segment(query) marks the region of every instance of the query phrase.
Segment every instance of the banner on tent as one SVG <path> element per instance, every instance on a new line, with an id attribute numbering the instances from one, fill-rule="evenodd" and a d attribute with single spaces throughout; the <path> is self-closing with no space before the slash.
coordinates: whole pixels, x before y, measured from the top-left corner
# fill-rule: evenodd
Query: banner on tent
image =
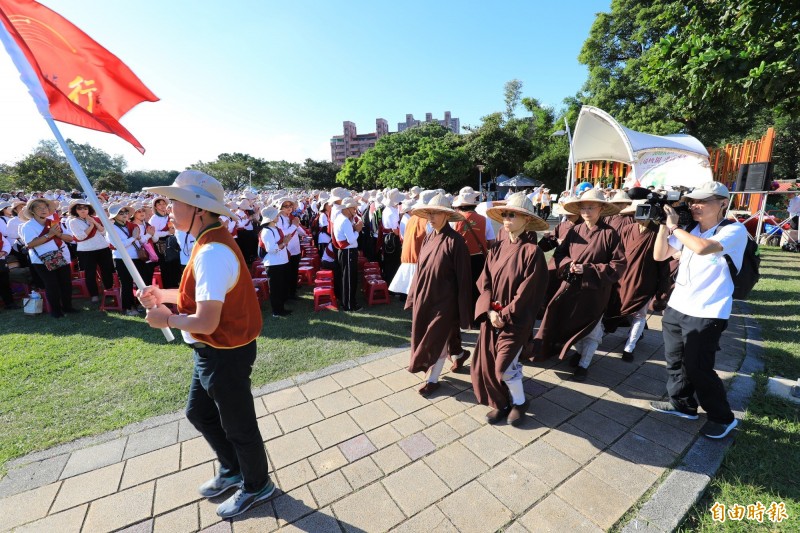
<path id="1" fill-rule="evenodd" d="M 626 178 L 624 186 L 629 187 L 639 186 L 646 187 L 652 186 L 657 188 L 686 187 L 692 188 L 702 183 L 713 180 L 712 172 L 707 158 L 668 150 L 648 151 L 638 160 L 633 162 L 631 171 Z"/>

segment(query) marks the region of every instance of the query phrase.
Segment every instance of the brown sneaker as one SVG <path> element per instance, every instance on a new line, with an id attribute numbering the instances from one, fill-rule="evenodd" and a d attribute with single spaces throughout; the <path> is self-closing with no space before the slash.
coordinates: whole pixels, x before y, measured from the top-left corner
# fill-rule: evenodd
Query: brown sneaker
<path id="1" fill-rule="evenodd" d="M 508 417 L 511 410 L 511 405 L 502 409 L 495 409 L 491 411 L 486 414 L 487 422 L 493 425 L 498 423 L 504 420 Z"/>
<path id="2" fill-rule="evenodd" d="M 526 400 L 523 404 L 517 405 L 512 405 L 510 413 L 508 414 L 507 421 L 511 426 L 517 427 L 523 423 L 527 409 L 529 405 L 529 400 Z"/>
<path id="3" fill-rule="evenodd" d="M 470 352 L 467 350 L 463 350 L 461 355 L 457 357 L 451 356 L 453 362 L 450 371 L 454 373 L 459 373 L 460 370 L 464 369 L 467 362 L 470 356 Z"/>
<path id="4" fill-rule="evenodd" d="M 428 397 L 441 387 L 438 382 L 436 383 L 426 382 L 418 391 L 420 395 L 424 397 Z"/>

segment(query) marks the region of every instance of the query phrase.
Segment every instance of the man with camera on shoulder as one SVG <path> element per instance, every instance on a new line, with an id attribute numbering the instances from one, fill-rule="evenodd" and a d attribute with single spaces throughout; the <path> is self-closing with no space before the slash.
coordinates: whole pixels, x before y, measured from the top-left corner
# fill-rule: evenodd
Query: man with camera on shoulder
<path id="1" fill-rule="evenodd" d="M 666 402 L 650 402 L 653 410 L 692 420 L 698 419 L 698 404 L 707 412 L 708 420 L 700 432 L 707 437 L 717 439 L 725 437 L 738 424 L 727 400 L 726 392 L 722 382 L 714 370 L 716 352 L 721 335 L 726 328 L 732 307 L 734 284 L 725 256 L 729 256 L 737 270 L 741 268 L 748 237 L 746 229 L 741 223 L 719 224 L 724 220 L 729 196 L 727 186 L 717 182 L 705 182 L 684 196 L 695 222 L 684 228 L 678 225 L 678 214 L 670 205 L 663 206 L 667 218 L 659 229 L 653 253 L 655 261 L 667 260 L 679 250 L 681 254 L 674 288 L 663 316 L 662 327 L 668 376 L 666 385 L 669 398 Z"/>

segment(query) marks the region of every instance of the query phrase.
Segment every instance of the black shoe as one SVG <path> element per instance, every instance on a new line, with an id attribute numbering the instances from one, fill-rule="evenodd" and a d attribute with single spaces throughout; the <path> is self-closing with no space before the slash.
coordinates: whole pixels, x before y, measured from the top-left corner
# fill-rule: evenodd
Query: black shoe
<path id="1" fill-rule="evenodd" d="M 529 406 L 530 401 L 526 400 L 523 404 L 517 405 L 512 405 L 511 410 L 508 416 L 508 423 L 513 426 L 517 427 L 523 423 L 526 411 Z"/>
<path id="2" fill-rule="evenodd" d="M 688 409 L 682 410 L 677 408 L 668 401 L 654 401 L 649 403 L 652 410 L 691 420 L 697 420 L 698 418 L 697 409 Z M 721 438 L 720 436 L 715 438 Z"/>
<path id="3" fill-rule="evenodd" d="M 631 362 L 634 360 L 633 353 L 627 351 L 623 351 L 622 356 L 622 360 L 627 362 Z"/>
<path id="4" fill-rule="evenodd" d="M 586 380 L 588 373 L 588 369 L 577 365 L 573 374 L 572 379 L 573 381 L 582 382 Z"/>
<path id="5" fill-rule="evenodd" d="M 708 420 L 701 429 L 700 432 L 706 437 L 714 439 L 721 439 L 728 435 L 738 424 L 738 421 L 734 418 L 731 423 L 727 424 L 712 421 Z"/>
<path id="6" fill-rule="evenodd" d="M 495 409 L 491 411 L 486 414 L 487 422 L 492 425 L 498 424 L 500 422 L 506 419 L 509 415 L 511 411 L 511 405 L 501 409 Z"/>
<path id="7" fill-rule="evenodd" d="M 581 354 L 574 352 L 569 358 L 568 362 L 568 366 L 574 368 L 578 367 L 581 358 Z"/>
<path id="8" fill-rule="evenodd" d="M 51 317 L 57 319 L 64 318 L 65 316 L 63 313 L 59 312 L 55 313 L 51 313 Z"/>

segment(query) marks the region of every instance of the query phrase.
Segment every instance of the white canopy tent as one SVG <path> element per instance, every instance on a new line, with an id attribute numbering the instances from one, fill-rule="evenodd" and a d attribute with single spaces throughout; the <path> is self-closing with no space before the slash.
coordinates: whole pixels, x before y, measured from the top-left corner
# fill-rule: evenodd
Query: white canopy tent
<path id="1" fill-rule="evenodd" d="M 605 111 L 591 106 L 583 106 L 578 117 L 572 142 L 573 163 L 598 160 L 617 161 L 632 165 L 632 170 L 625 181 L 625 186 L 632 186 L 637 180 L 641 186 L 682 186 L 693 187 L 703 182 L 713 180 L 713 175 L 708 160 L 709 154 L 701 142 L 693 136 L 681 134 L 659 136 L 634 131 L 621 125 Z"/>

